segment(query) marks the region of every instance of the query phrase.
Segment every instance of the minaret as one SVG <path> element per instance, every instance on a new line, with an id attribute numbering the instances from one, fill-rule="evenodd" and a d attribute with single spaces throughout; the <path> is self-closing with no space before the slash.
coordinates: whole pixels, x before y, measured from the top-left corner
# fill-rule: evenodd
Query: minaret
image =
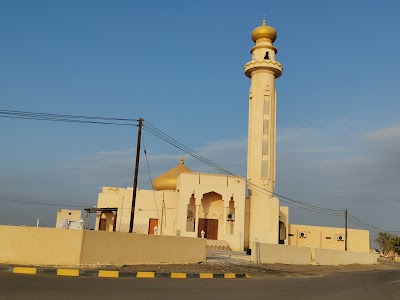
<path id="1" fill-rule="evenodd" d="M 276 100 L 275 81 L 282 73 L 282 65 L 274 59 L 278 50 L 272 45 L 277 36 L 275 29 L 267 25 L 264 19 L 262 25 L 253 30 L 251 37 L 256 45 L 251 48 L 252 60 L 245 65 L 244 70 L 247 77 L 251 78 L 251 84 L 249 96 L 248 146 L 247 172 L 248 186 L 250 197 L 250 232 L 249 237 L 250 249 L 256 239 L 260 242 L 277 244 L 279 231 L 279 200 L 273 196 L 276 174 Z"/>

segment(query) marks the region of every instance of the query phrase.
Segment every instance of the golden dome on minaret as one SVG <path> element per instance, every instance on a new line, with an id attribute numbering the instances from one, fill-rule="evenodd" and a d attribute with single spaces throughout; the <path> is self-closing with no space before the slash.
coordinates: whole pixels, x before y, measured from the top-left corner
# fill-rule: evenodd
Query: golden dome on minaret
<path id="1" fill-rule="evenodd" d="M 180 164 L 174 167 L 163 174 L 162 174 L 153 180 L 152 185 L 153 189 L 156 190 L 176 190 L 177 186 L 177 178 L 181 173 L 188 172 L 192 172 L 191 170 L 184 165 L 184 161 L 183 157 L 181 157 L 180 162 Z"/>
<path id="2" fill-rule="evenodd" d="M 264 19 L 261 26 L 258 27 L 253 30 L 251 35 L 252 39 L 254 42 L 261 41 L 267 41 L 272 43 L 276 40 L 277 34 L 276 30 L 274 28 L 267 25 L 265 19 Z"/>

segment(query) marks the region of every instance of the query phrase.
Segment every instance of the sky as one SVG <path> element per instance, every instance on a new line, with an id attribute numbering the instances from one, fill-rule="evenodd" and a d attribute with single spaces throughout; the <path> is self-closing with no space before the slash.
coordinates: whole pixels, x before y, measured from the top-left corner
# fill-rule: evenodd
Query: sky
<path id="1" fill-rule="evenodd" d="M 243 67 L 251 58 L 249 50 L 254 44 L 250 36 L 253 29 L 261 24 L 264 14 L 268 24 L 277 30 L 278 36 L 274 44 L 278 51 L 276 58 L 284 67 L 283 75 L 276 81 L 277 96 L 277 192 L 287 197 L 321 207 L 341 210 L 347 208 L 352 215 L 376 227 L 391 231 L 400 230 L 399 208 L 400 182 L 400 122 L 399 118 L 400 20 L 398 16 L 400 1 L 374 1 L 187 1 L 41 1 L 0 1 L 0 109 L 74 115 L 143 119 L 188 147 L 236 174 L 246 177 L 248 104 L 249 80 L 244 74 Z M 103 186 L 132 186 L 137 133 L 136 127 L 62 123 L 0 118 L 0 133 L 2 137 L 0 152 L 0 224 L 35 225 L 38 218 L 41 226 L 54 227 L 57 209 L 96 205 L 99 189 Z M 179 163 L 179 157 L 184 154 L 186 165 L 193 171 L 216 172 L 193 158 L 144 131 L 140 167 L 139 188 L 149 188 L 151 180 Z M 344 226 L 344 218 L 319 214 L 291 207 L 290 223 L 329 226 Z M 53 205 L 28 204 L 20 202 L 45 203 Z"/>

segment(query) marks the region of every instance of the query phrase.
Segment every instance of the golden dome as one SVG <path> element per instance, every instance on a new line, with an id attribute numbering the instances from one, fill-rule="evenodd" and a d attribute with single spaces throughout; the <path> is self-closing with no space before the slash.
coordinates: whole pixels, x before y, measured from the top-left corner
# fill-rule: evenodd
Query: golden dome
<path id="1" fill-rule="evenodd" d="M 261 39 L 268 41 L 272 43 L 276 40 L 277 34 L 276 30 L 273 27 L 267 26 L 265 20 L 263 20 L 262 25 L 258 27 L 253 30 L 251 36 L 253 41 L 256 42 Z"/>
<path id="2" fill-rule="evenodd" d="M 154 179 L 152 183 L 152 186 L 154 190 L 176 190 L 177 186 L 177 178 L 181 173 L 188 172 L 192 172 L 191 170 L 184 165 L 184 161 L 183 157 L 181 157 L 180 164 L 174 167 L 168 171 Z"/>

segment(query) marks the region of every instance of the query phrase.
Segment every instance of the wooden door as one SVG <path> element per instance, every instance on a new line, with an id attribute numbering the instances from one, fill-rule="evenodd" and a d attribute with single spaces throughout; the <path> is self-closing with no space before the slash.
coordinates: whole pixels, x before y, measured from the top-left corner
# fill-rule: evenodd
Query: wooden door
<path id="1" fill-rule="evenodd" d="M 117 220 L 117 216 L 114 217 L 113 226 L 113 231 L 116 231 Z"/>
<path id="2" fill-rule="evenodd" d="M 100 218 L 99 226 L 99 230 L 104 231 L 106 231 L 107 219 L 105 218 Z"/>
<path id="3" fill-rule="evenodd" d="M 208 234 L 208 239 L 218 240 L 218 220 L 216 219 L 208 219 L 207 222 L 207 226 L 206 226 Z"/>
<path id="4" fill-rule="evenodd" d="M 148 235 L 149 234 L 153 234 L 154 236 L 154 227 L 157 226 L 158 228 L 158 219 L 154 219 L 150 218 L 149 221 Z"/>
<path id="5" fill-rule="evenodd" d="M 219 239 L 218 238 L 218 219 L 204 219 L 200 218 L 199 220 L 198 233 L 198 237 L 201 237 L 201 231 L 204 230 L 205 232 L 205 238 L 215 240 Z"/>

